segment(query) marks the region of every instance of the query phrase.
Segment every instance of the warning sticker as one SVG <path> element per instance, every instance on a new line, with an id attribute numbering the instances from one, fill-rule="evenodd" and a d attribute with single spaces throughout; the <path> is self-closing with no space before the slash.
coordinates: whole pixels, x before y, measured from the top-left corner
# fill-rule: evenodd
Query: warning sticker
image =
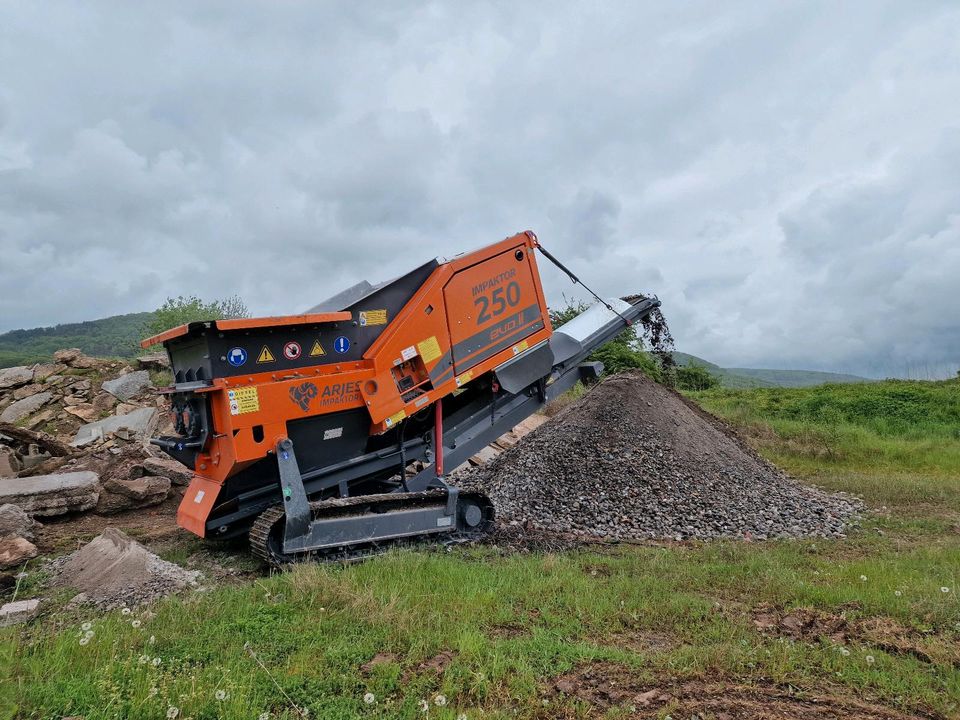
<path id="1" fill-rule="evenodd" d="M 311 358 L 312 357 L 324 356 L 325 352 L 318 340 L 315 341 L 309 354 Z"/>
<path id="2" fill-rule="evenodd" d="M 260 410 L 258 391 L 256 387 L 246 387 L 228 391 L 231 415 L 236 415 L 255 412 Z"/>
<path id="3" fill-rule="evenodd" d="M 409 346 L 401 351 L 402 360 L 407 361 L 411 359 L 417 355 L 417 349 L 413 346 Z"/>
<path id="4" fill-rule="evenodd" d="M 370 326 L 385 325 L 387 322 L 387 309 L 380 309 L 376 310 L 359 311 L 359 326 Z"/>
<path id="5" fill-rule="evenodd" d="M 417 347 L 424 363 L 429 363 L 439 358 L 442 354 L 439 344 L 435 335 L 417 344 Z"/>
<path id="6" fill-rule="evenodd" d="M 402 420 L 406 417 L 406 413 L 404 410 L 400 410 L 400 411 L 389 417 L 385 419 L 384 423 L 387 428 L 393 427 L 396 423 Z"/>
<path id="7" fill-rule="evenodd" d="M 469 382 L 473 377 L 473 372 L 474 371 L 470 370 L 456 378 L 456 385 L 459 387 Z"/>
<path id="8" fill-rule="evenodd" d="M 514 355 L 517 355 L 524 351 L 528 349 L 529 346 L 526 340 L 512 347 L 512 351 Z"/>
<path id="9" fill-rule="evenodd" d="M 261 350 L 259 354 L 257 359 L 257 363 L 260 364 L 266 363 L 275 362 L 275 358 L 269 348 L 265 344 Z"/>
<path id="10" fill-rule="evenodd" d="M 326 440 L 336 439 L 341 437 L 343 432 L 343 426 L 335 428 L 325 430 L 323 435 L 323 439 Z"/>
<path id="11" fill-rule="evenodd" d="M 294 341 L 290 341 L 285 344 L 283 350 L 284 357 L 288 360 L 295 360 L 299 358 L 302 352 L 300 344 Z"/>

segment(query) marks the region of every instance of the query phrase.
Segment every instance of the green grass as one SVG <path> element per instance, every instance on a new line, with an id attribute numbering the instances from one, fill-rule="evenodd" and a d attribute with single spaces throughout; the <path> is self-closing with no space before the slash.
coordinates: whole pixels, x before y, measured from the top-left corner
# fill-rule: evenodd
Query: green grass
<path id="1" fill-rule="evenodd" d="M 312 566 L 165 601 L 130 615 L 59 610 L 22 629 L 1 631 L 0 661 L 8 663 L 0 684 L 8 689 L 11 717 L 163 718 L 171 705 L 192 718 L 299 717 L 295 707 L 309 708 L 312 718 L 422 718 L 417 703 L 443 693 L 449 704 L 430 707 L 429 718 L 623 717 L 621 708 L 604 713 L 549 691 L 551 678 L 590 661 L 607 661 L 627 668 L 648 687 L 684 677 L 791 686 L 803 691 L 870 698 L 888 706 L 955 717 L 960 711 L 960 478 L 950 425 L 956 408 L 957 383 L 879 384 L 820 389 L 705 393 L 697 400 L 742 426 L 764 453 L 820 486 L 862 494 L 876 510 L 850 538 L 837 541 L 728 542 L 604 547 L 557 554 L 502 554 L 493 549 L 402 551 L 353 566 Z M 752 610 L 766 604 L 784 608 L 807 607 L 857 620 L 874 618 L 901 627 L 933 662 L 861 639 L 849 642 L 846 656 L 829 640 L 803 642 L 761 634 L 752 623 Z M 670 639 L 660 650 L 630 649 L 624 638 L 639 631 Z M 424 665 L 444 651 L 453 654 L 440 675 Z M 94 638 L 80 646 L 82 622 L 93 622 Z M 361 667 L 379 653 L 387 660 L 365 673 Z M 830 438 L 829 454 L 813 451 L 822 436 Z M 164 553 L 181 561 L 196 546 Z M 362 702 L 367 691 L 377 698 L 372 706 Z"/>

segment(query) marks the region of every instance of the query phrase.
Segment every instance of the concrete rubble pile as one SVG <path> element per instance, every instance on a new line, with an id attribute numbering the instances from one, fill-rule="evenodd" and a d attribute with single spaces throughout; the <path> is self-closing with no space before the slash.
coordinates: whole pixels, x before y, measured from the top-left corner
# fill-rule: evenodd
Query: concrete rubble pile
<path id="1" fill-rule="evenodd" d="M 611 377 L 509 448 L 467 473 L 457 472 L 456 483 L 461 487 L 486 492 L 493 501 L 502 527 L 546 532 L 586 539 L 705 539 L 716 538 L 841 537 L 864 509 L 861 501 L 848 495 L 828 493 L 790 478 L 755 454 L 730 428 L 671 391 L 637 372 Z"/>
<path id="2" fill-rule="evenodd" d="M 160 503 L 170 495 L 172 485 L 187 485 L 191 472 L 148 445 L 147 439 L 157 431 L 170 430 L 166 399 L 156 392 L 150 374 L 168 366 L 165 354 L 146 356 L 133 363 L 89 357 L 76 348 L 57 351 L 49 363 L 0 369 L 0 570 L 15 568 L 38 553 L 32 542 L 37 519 L 91 511 L 104 516 Z"/>

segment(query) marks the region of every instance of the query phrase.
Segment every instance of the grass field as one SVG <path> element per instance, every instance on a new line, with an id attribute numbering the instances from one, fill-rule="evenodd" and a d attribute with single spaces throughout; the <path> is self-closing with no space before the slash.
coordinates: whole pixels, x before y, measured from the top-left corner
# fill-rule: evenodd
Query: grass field
<path id="1" fill-rule="evenodd" d="M 29 718 L 259 718 L 428 718 L 751 717 L 742 707 L 784 708 L 799 717 L 959 717 L 960 702 L 960 383 L 885 383 L 804 389 L 713 391 L 696 396 L 698 402 L 737 425 L 765 455 L 809 482 L 862 495 L 874 511 L 847 540 L 693 543 L 606 546 L 557 554 L 505 554 L 495 548 L 401 551 L 354 566 L 307 566 L 273 577 L 252 577 L 130 613 L 53 612 L 26 628 L 3 630 L 0 657 L 6 716 Z M 197 548 L 190 540 L 165 550 L 170 559 L 183 559 Z M 224 552 L 223 563 L 249 563 Z M 790 617 L 810 621 L 799 632 Z M 81 644 L 86 621 L 93 635 Z"/>

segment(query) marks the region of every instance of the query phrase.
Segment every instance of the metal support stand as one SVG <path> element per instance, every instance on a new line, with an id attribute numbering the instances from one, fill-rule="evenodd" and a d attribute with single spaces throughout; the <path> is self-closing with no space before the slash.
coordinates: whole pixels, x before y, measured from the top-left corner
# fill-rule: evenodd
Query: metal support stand
<path id="1" fill-rule="evenodd" d="M 276 451 L 286 518 L 284 534 L 284 546 L 288 544 L 290 540 L 304 536 L 308 531 L 311 520 L 311 515 L 309 503 L 294 452 L 292 441 L 288 438 L 283 438 L 277 444 Z"/>

